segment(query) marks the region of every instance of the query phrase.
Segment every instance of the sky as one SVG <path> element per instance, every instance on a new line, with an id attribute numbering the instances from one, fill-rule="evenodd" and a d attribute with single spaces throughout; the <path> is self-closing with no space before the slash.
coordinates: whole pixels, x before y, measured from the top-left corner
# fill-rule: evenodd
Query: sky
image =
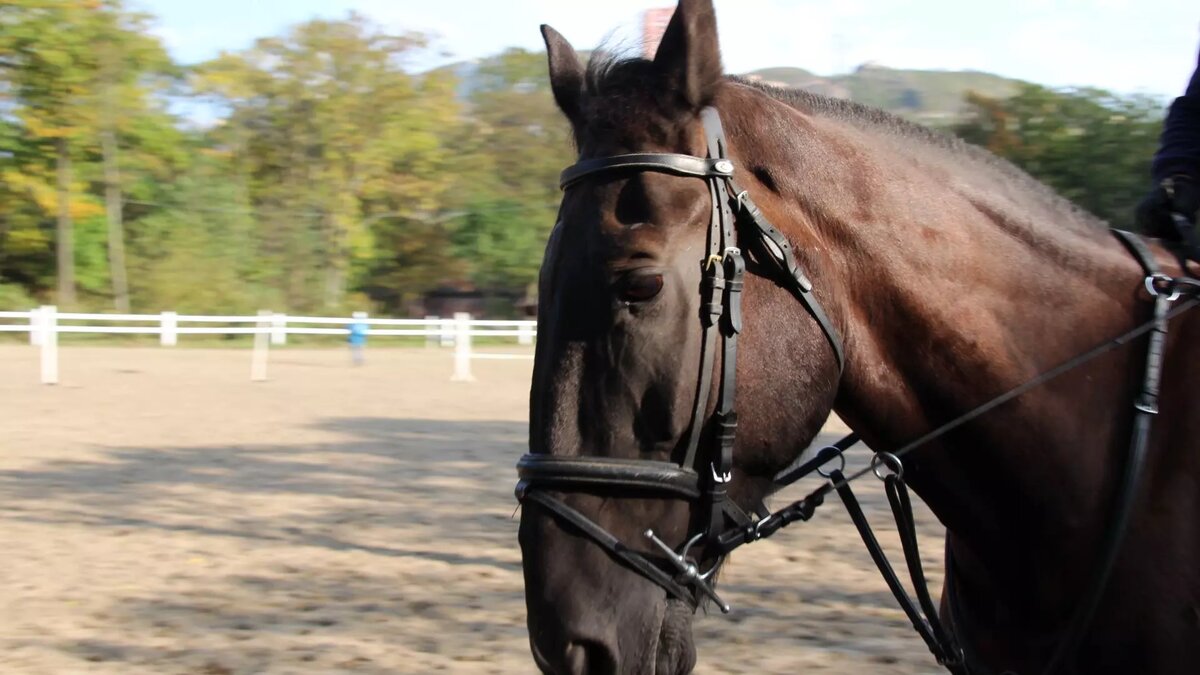
<path id="1" fill-rule="evenodd" d="M 891 67 L 952 70 L 980 70 L 1057 87 L 1094 86 L 1117 92 L 1172 97 L 1181 94 L 1196 64 L 1200 41 L 1200 1 L 1196 0 L 794 0 L 715 0 L 723 58 L 727 72 L 740 73 L 772 65 L 802 67 L 821 75 L 840 74 L 868 61 Z M 667 0 L 130 0 L 131 5 L 159 17 L 156 30 L 177 60 L 190 63 L 249 46 L 256 37 L 282 33 L 288 26 L 314 17 L 337 18 L 355 10 L 396 33 L 413 30 L 435 34 L 434 48 L 413 63 L 417 68 L 488 56 L 510 47 L 542 50 L 538 24 L 550 23 L 579 49 L 591 49 L 607 39 L 635 45 L 641 11 L 673 4 Z"/>

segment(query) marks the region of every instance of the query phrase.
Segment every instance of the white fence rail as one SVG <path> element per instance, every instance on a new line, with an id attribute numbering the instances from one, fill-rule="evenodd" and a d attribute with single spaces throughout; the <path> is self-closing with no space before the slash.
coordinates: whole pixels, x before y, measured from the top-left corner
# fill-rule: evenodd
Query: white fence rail
<path id="1" fill-rule="evenodd" d="M 456 313 L 453 319 L 431 316 L 424 319 L 398 319 L 372 318 L 361 312 L 349 318 L 298 316 L 261 311 L 255 316 L 186 315 L 168 311 L 157 314 L 106 314 L 58 312 L 56 306 L 44 306 L 28 311 L 0 311 L 0 332 L 28 332 L 31 344 L 40 348 L 41 381 L 46 384 L 58 383 L 58 335 L 63 333 L 159 335 L 162 346 L 176 346 L 180 335 L 255 335 L 250 378 L 255 381 L 266 380 L 269 345 L 286 345 L 288 335 L 349 335 L 351 325 L 361 323 L 367 326 L 366 335 L 370 337 L 425 337 L 427 344 L 454 348 L 454 370 L 451 379 L 457 381 L 474 381 L 470 365 L 473 359 L 532 359 L 531 355 L 481 352 L 472 349 L 473 338 L 515 338 L 519 345 L 532 345 L 536 335 L 536 322 L 529 320 L 472 320 L 468 313 Z M 94 325 L 95 322 L 134 324 L 130 325 Z M 225 324 L 195 326 L 187 324 Z"/>

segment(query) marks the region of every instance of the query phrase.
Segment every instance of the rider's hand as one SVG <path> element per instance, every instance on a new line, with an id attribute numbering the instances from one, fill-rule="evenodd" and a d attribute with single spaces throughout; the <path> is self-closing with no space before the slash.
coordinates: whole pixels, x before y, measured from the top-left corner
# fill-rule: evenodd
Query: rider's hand
<path id="1" fill-rule="evenodd" d="M 1194 178 L 1184 175 L 1177 175 L 1166 179 L 1139 203 L 1136 212 L 1136 221 L 1138 229 L 1147 236 L 1177 240 L 1179 236 L 1171 214 L 1177 213 L 1187 218 L 1193 223 L 1197 223 L 1200 215 L 1200 186 Z"/>

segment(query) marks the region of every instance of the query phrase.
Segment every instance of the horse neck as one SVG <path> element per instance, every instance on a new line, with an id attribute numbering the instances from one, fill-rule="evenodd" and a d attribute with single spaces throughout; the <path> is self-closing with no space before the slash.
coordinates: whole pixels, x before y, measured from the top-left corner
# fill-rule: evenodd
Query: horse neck
<path id="1" fill-rule="evenodd" d="M 756 180 L 767 216 L 780 220 L 806 256 L 820 300 L 835 315 L 844 335 L 847 363 L 835 409 L 873 448 L 894 448 L 1145 320 L 1145 306 L 1136 299 L 1141 269 L 1108 232 L 1057 199 L 975 158 L 888 130 L 805 114 L 779 104 L 746 96 L 743 121 L 760 114 L 759 129 L 790 125 L 789 133 L 761 139 L 743 122 L 739 129 L 744 155 L 788 169 L 770 173 L 770 181 Z M 989 541 L 1018 532 L 1031 543 L 1051 541 L 1065 529 L 1093 526 L 1088 517 L 1108 494 L 1127 418 L 1113 413 L 1128 407 L 1141 356 L 1124 349 L 1031 392 L 905 459 L 909 481 L 950 530 L 974 547 L 980 558 L 990 558 Z"/>
<path id="2" fill-rule="evenodd" d="M 1144 321 L 1135 298 L 1141 271 L 1108 233 L 1061 232 L 1038 238 L 1014 215 L 961 206 L 969 198 L 952 192 L 938 201 L 948 208 L 941 218 L 888 218 L 877 222 L 888 235 L 864 243 L 834 266 L 855 284 L 842 286 L 848 364 L 835 409 L 875 448 L 896 448 Z M 1014 529 L 1038 537 L 1026 518 L 1036 514 L 1046 533 L 1077 526 L 1110 477 L 1102 467 L 1121 450 L 1123 416 L 1111 412 L 1129 408 L 1138 355 L 1130 349 L 1079 369 L 1030 392 L 909 456 L 910 483 L 952 531 L 978 534 L 983 542 Z"/>

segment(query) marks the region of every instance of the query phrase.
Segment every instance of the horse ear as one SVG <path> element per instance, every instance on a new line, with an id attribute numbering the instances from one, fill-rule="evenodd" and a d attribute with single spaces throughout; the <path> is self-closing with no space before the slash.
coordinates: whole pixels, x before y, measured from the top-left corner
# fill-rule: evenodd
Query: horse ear
<path id="1" fill-rule="evenodd" d="M 554 97 L 560 109 L 569 120 L 574 121 L 578 119 L 581 113 L 581 100 L 584 88 L 584 67 L 577 53 L 570 43 L 552 27 L 542 24 L 541 30 L 547 49 L 550 82 Z"/>
<path id="2" fill-rule="evenodd" d="M 711 103 L 723 75 L 718 39 L 716 17 L 712 0 L 680 0 L 664 34 L 654 59 L 654 64 L 665 84 L 672 91 L 678 92 L 682 100 L 689 108 L 697 110 Z"/>

